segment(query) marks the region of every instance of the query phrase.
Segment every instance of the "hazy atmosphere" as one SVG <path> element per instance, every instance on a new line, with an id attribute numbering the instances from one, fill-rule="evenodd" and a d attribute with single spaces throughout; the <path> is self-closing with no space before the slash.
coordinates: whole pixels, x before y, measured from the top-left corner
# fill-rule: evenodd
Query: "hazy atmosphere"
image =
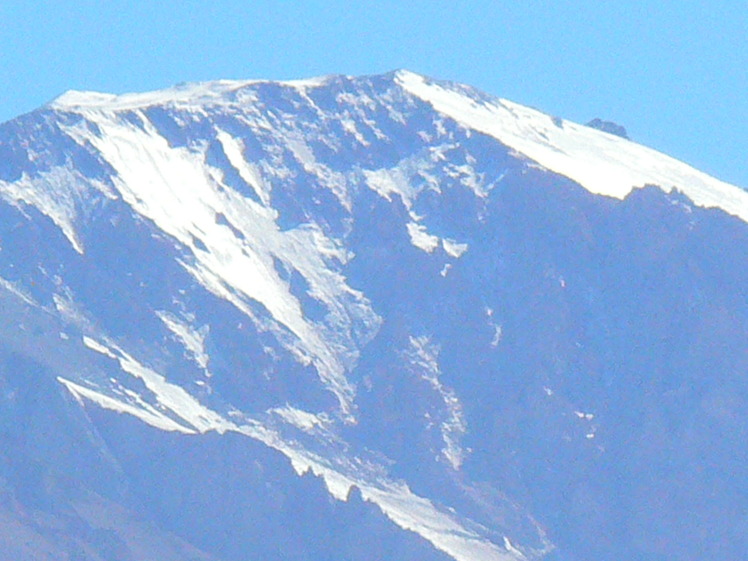
<path id="1" fill-rule="evenodd" d="M 0 501 L 0 561 L 748 561 L 748 173 L 746 169 L 746 6 L 743 2 L 432 2 L 4 2 L 0 8 Z"/>

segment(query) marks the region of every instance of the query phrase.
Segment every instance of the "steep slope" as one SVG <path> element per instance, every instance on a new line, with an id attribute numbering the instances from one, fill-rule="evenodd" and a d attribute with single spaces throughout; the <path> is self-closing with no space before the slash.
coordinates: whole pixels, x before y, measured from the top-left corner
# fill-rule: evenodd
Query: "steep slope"
<path id="1" fill-rule="evenodd" d="M 0 126 L 0 335 L 6 451 L 4 512 L 19 526 L 43 515 L 47 521 L 30 541 L 40 551 L 72 559 L 78 550 L 103 558 L 308 559 L 659 559 L 744 558 L 746 531 L 745 465 L 747 304 L 745 300 L 747 194 L 643 146 L 456 85 L 402 71 L 372 78 L 329 77 L 299 82 L 216 82 L 121 96 L 70 91 L 45 107 Z M 169 551 L 143 553 L 143 532 L 162 532 Z"/>

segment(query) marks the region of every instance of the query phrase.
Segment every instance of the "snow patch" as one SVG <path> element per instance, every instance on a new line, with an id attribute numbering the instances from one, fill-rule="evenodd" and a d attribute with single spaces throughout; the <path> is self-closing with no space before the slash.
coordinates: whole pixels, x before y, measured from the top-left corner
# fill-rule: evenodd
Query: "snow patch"
<path id="1" fill-rule="evenodd" d="M 152 405 L 130 390 L 120 391 L 116 397 L 102 389 L 94 389 L 63 378 L 57 378 L 79 401 L 86 399 L 108 409 L 132 415 L 159 429 L 190 434 L 211 430 L 236 432 L 260 441 L 287 456 L 297 474 L 302 475 L 310 471 L 323 479 L 329 493 L 338 500 L 347 501 L 353 486 L 359 487 L 363 499 L 376 504 L 386 516 L 403 529 L 415 532 L 457 561 L 525 561 L 526 557 L 518 549 L 508 550 L 493 543 L 465 525 L 454 514 L 437 507 L 429 500 L 414 494 L 405 483 L 392 481 L 385 476 L 381 469 L 354 458 L 350 460 L 341 455 L 325 459 L 303 448 L 298 442 L 284 440 L 276 431 L 252 419 L 239 426 L 201 404 L 179 387 L 169 383 L 161 376 L 140 364 L 129 355 L 111 343 L 105 344 L 86 336 L 83 341 L 89 348 L 119 362 L 123 370 L 143 381 L 147 388 L 158 396 L 158 404 Z M 430 370 L 436 364 L 433 352 L 426 349 L 429 344 L 425 338 L 414 339 L 415 354 Z M 317 425 L 310 414 L 287 407 L 280 410 L 307 426 Z"/>
<path id="2" fill-rule="evenodd" d="M 205 340 L 210 329 L 207 325 L 196 330 L 190 323 L 166 311 L 157 311 L 156 315 L 161 319 L 164 324 L 182 344 L 188 353 L 201 368 L 207 372 L 209 357 L 205 349 Z"/>
<path id="3" fill-rule="evenodd" d="M 344 174 L 334 171 L 317 161 L 311 148 L 301 134 L 294 132 L 286 132 L 284 135 L 284 143 L 307 173 L 315 177 L 327 188 L 334 194 L 344 208 L 350 211 L 352 207 L 350 196 L 347 190 L 347 180 Z"/>
<path id="4" fill-rule="evenodd" d="M 356 123 L 353 119 L 345 118 L 340 120 L 341 125 L 346 132 L 351 135 L 361 144 L 365 146 L 370 146 L 371 143 L 367 141 L 357 128 Z"/>
<path id="5" fill-rule="evenodd" d="M 216 430 L 222 433 L 231 428 L 230 424 L 219 415 L 203 405 L 195 398 L 180 386 L 170 383 L 161 375 L 140 363 L 127 353 L 113 344 L 106 345 L 86 335 L 82 341 L 89 348 L 118 362 L 121 369 L 135 378 L 141 380 L 148 390 L 154 395 L 156 403 L 147 405 L 152 409 L 161 410 L 178 424 L 182 425 L 186 424 L 194 432 L 206 432 L 210 430 Z M 177 419 L 184 421 L 184 423 L 178 423 Z"/>
<path id="6" fill-rule="evenodd" d="M 194 430 L 181 424 L 151 407 L 136 406 L 125 402 L 121 399 L 115 399 L 103 393 L 81 385 L 59 376 L 57 380 L 66 387 L 69 392 L 82 404 L 83 400 L 88 400 L 108 410 L 129 414 L 158 429 L 171 432 L 180 432 L 186 434 L 195 434 Z"/>
<path id="7" fill-rule="evenodd" d="M 298 348 L 292 349 L 298 356 L 310 356 L 323 382 L 337 396 L 344 414 L 350 415 L 354 389 L 345 377 L 345 364 L 351 363 L 352 357 L 339 355 L 345 349 L 355 349 L 351 326 L 355 317 L 376 328 L 379 320 L 362 294 L 350 289 L 342 276 L 329 265 L 336 260 L 343 262 L 349 257 L 315 225 L 308 224 L 283 232 L 275 222 L 276 213 L 220 184 L 199 148 L 172 148 L 141 113 L 143 129 L 109 114 L 90 112 L 85 116 L 96 123 L 102 135 L 92 134 L 88 128 L 70 127 L 66 131 L 80 141 L 92 144 L 117 173 L 112 180 L 125 202 L 191 251 L 192 257 L 181 262 L 210 292 L 228 300 L 254 320 L 250 302 L 261 302 L 275 321 L 289 330 L 298 340 Z M 309 283 L 312 295 L 326 304 L 330 312 L 326 320 L 330 327 L 309 322 L 305 317 L 300 303 L 276 270 L 276 258 L 299 271 Z M 214 219 L 219 213 L 244 235 L 240 238 Z"/>
<path id="8" fill-rule="evenodd" d="M 222 147 L 224 152 L 230 163 L 239 174 L 243 181 L 249 185 L 255 192 L 264 205 L 270 206 L 270 188 L 263 179 L 257 167 L 253 164 L 246 161 L 243 155 L 244 149 L 241 140 L 235 138 L 222 130 L 217 129 L 216 136 Z"/>
<path id="9" fill-rule="evenodd" d="M 363 173 L 368 186 L 386 200 L 391 201 L 393 194 L 399 195 L 405 207 L 409 210 L 418 194 L 420 190 L 412 185 L 403 169 L 399 168 L 394 169 L 364 170 Z"/>
<path id="10" fill-rule="evenodd" d="M 428 253 L 432 253 L 439 245 L 439 238 L 428 233 L 424 225 L 413 222 L 409 222 L 406 226 L 412 244 L 422 250 Z"/>
<path id="11" fill-rule="evenodd" d="M 496 348 L 502 340 L 503 334 L 503 329 L 501 325 L 496 324 L 492 324 L 494 331 L 494 335 L 490 343 L 491 347 Z"/>
<path id="12" fill-rule="evenodd" d="M 8 280 L 0 277 L 0 287 L 1 287 L 10 292 L 19 298 L 25 303 L 32 306 L 36 306 L 37 304 L 33 298 L 23 287 L 18 281 L 13 282 Z"/>
<path id="13" fill-rule="evenodd" d="M 20 179 L 12 183 L 0 181 L 0 196 L 8 202 L 22 210 L 20 203 L 34 207 L 40 212 L 48 217 L 62 232 L 76 251 L 82 254 L 84 250 L 82 243 L 75 229 L 75 222 L 77 217 L 76 200 L 81 197 L 86 190 L 86 180 L 78 173 L 62 167 L 58 167 L 46 172 L 42 172 L 36 177 L 30 177 L 25 171 Z"/>
<path id="14" fill-rule="evenodd" d="M 459 243 L 455 241 L 450 239 L 445 238 L 441 240 L 443 248 L 447 254 L 454 258 L 460 258 L 468 249 L 468 244 L 464 243 Z"/>
<path id="15" fill-rule="evenodd" d="M 638 186 L 657 185 L 667 192 L 677 189 L 686 194 L 696 205 L 708 208 L 717 207 L 748 222 L 748 192 L 709 176 L 684 163 L 652 149 L 611 134 L 564 120 L 560 121 L 540 112 L 504 99 L 479 100 L 458 89 L 434 83 L 419 75 L 405 71 L 399 71 L 396 80 L 409 93 L 432 105 L 434 109 L 468 128 L 490 136 L 549 170 L 568 177 L 593 193 L 622 199 Z"/>
<path id="16" fill-rule="evenodd" d="M 323 427 L 329 424 L 329 420 L 323 415 L 317 415 L 286 405 L 286 406 L 271 409 L 269 412 L 278 416 L 290 424 L 308 433 L 314 432 L 318 428 Z"/>
<path id="17" fill-rule="evenodd" d="M 359 489 L 363 499 L 377 505 L 385 515 L 401 528 L 415 532 L 457 561 L 525 561 L 526 557 L 520 551 L 509 551 L 493 543 L 462 524 L 454 515 L 437 507 L 429 500 L 414 494 L 405 483 L 388 480 L 380 474 L 363 474 L 359 471 L 367 466 L 357 461 L 352 463 L 341 458 L 336 460 L 343 463 L 334 467 L 326 460 L 281 439 L 277 434 L 262 426 L 254 424 L 239 427 L 240 432 L 258 439 L 288 456 L 297 474 L 302 475 L 310 471 L 323 479 L 330 493 L 339 500 L 346 502 L 354 485 Z"/>
<path id="18" fill-rule="evenodd" d="M 48 104 L 51 109 L 67 111 L 84 111 L 93 109 L 104 111 L 136 110 L 158 105 L 177 105 L 199 107 L 214 105 L 225 106 L 237 105 L 242 100 L 236 101 L 234 93 L 249 87 L 271 82 L 263 80 L 217 80 L 213 81 L 181 84 L 167 89 L 141 93 L 128 93 L 119 95 L 87 91 L 67 91 Z M 301 90 L 319 87 L 328 82 L 330 77 L 317 78 L 271 83 L 284 85 Z"/>
<path id="19" fill-rule="evenodd" d="M 445 445 L 442 453 L 454 470 L 459 470 L 467 453 L 462 448 L 460 442 L 467 430 L 467 424 L 463 411 L 462 406 L 453 389 L 446 386 L 440 380 L 440 370 L 438 360 L 439 348 L 426 336 L 415 337 L 411 336 L 409 340 L 410 346 L 406 355 L 412 365 L 416 366 L 420 375 L 440 396 L 445 406 L 446 418 L 441 424 L 441 434 Z"/>
<path id="20" fill-rule="evenodd" d="M 89 348 L 114 360 L 117 360 L 117 356 L 106 346 L 91 338 L 87 336 L 83 336 L 82 340 L 85 346 Z"/>

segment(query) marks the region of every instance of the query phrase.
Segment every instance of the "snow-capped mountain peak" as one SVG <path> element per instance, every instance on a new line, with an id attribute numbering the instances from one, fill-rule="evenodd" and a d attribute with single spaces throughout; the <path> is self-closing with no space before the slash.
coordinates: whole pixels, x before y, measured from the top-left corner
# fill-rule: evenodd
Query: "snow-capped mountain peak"
<path id="1" fill-rule="evenodd" d="M 594 193 L 622 199 L 634 189 L 654 184 L 669 192 L 674 189 L 683 192 L 698 205 L 708 208 L 717 207 L 748 222 L 748 193 L 738 187 L 716 179 L 660 152 L 615 135 L 545 114 L 537 110 L 503 99 L 477 99 L 461 89 L 449 87 L 408 71 L 398 71 L 397 79 L 404 89 L 432 105 L 434 109 L 473 130 L 491 136 L 547 169 L 568 177 Z"/>
<path id="2" fill-rule="evenodd" d="M 70 90 L 57 97 L 48 103 L 47 107 L 53 110 L 66 111 L 83 111 L 88 110 L 115 111 L 141 109 L 153 106 L 178 105 L 195 107 L 217 105 L 245 104 L 248 100 L 241 97 L 241 91 L 250 86 L 262 84 L 275 84 L 303 90 L 322 86 L 332 77 L 322 76 L 317 78 L 273 82 L 266 80 L 219 80 L 203 82 L 185 83 L 169 88 L 141 93 L 112 94 L 98 92 Z"/>
<path id="3" fill-rule="evenodd" d="M 748 282 L 746 193 L 639 144 L 458 85 L 401 70 L 377 77 L 332 76 L 291 82 L 215 81 L 125 96 L 69 91 L 48 105 L 0 126 L 0 410 L 8 413 L 8 466 L 38 439 L 45 482 L 65 477 L 132 510 L 136 504 L 160 531 L 190 543 L 210 560 L 348 558 L 506 561 L 613 558 L 635 551 L 669 552 L 657 530 L 693 546 L 706 547 L 681 508 L 646 501 L 687 487 L 720 513 L 733 494 L 700 484 L 698 458 L 718 453 L 738 473 L 743 465 L 722 437 L 743 431 L 740 394 L 746 303 L 726 288 Z M 695 485 L 669 479 L 657 464 L 688 466 Z M 76 529 L 87 507 L 65 491 L 65 512 Z M 738 531 L 716 550 L 725 559 L 741 545 Z M 84 548 L 117 549 L 92 530 Z M 76 443 L 51 447 L 48 430 L 65 442 L 69 433 Z M 97 482 L 80 480 L 78 456 Z M 0 488 L 15 472 L 0 462 Z M 700 456 L 677 445 L 683 434 Z M 620 520 L 638 521 L 625 532 L 620 532 Z"/>

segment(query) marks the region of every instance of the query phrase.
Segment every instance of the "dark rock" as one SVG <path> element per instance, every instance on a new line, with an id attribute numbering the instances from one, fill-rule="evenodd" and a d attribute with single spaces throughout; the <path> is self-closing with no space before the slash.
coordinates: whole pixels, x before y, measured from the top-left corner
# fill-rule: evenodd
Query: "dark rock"
<path id="1" fill-rule="evenodd" d="M 630 139 L 624 126 L 618 124 L 612 121 L 603 120 L 599 118 L 595 118 L 587 123 L 586 126 L 593 128 L 627 139 Z"/>

